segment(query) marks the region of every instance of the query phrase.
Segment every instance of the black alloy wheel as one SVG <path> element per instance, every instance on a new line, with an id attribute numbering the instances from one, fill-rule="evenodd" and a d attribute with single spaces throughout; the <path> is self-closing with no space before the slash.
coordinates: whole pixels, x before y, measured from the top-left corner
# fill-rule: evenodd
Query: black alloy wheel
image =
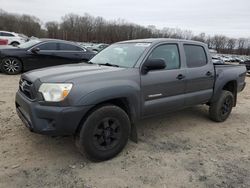
<path id="1" fill-rule="evenodd" d="M 10 57 L 6 58 L 5 58 L 2 60 L 1 67 L 2 72 L 7 74 L 12 75 L 19 74 L 22 70 L 22 64 L 20 60 L 16 58 Z"/>
<path id="2" fill-rule="evenodd" d="M 118 120 L 111 117 L 107 117 L 109 118 L 104 118 L 96 128 L 93 135 L 94 143 L 97 148 L 101 150 L 111 149 L 115 147 L 118 143 L 120 138 L 121 138 L 121 126 Z"/>
<path id="3" fill-rule="evenodd" d="M 209 112 L 210 118 L 214 121 L 218 122 L 222 122 L 226 120 L 229 116 L 231 113 L 232 109 L 234 105 L 234 96 L 232 92 L 223 90 L 221 94 L 217 100 L 210 105 Z"/>
<path id="4" fill-rule="evenodd" d="M 227 116 L 228 114 L 229 112 L 230 114 L 233 105 L 233 101 L 231 97 L 229 96 L 228 96 L 224 99 L 224 103 L 222 104 L 221 111 L 221 115 L 223 116 Z"/>
<path id="5" fill-rule="evenodd" d="M 77 133 L 75 137 L 76 145 L 81 153 L 85 155 L 86 154 L 88 158 L 94 161 L 102 161 L 107 160 L 114 157 L 119 153 L 120 153 L 127 143 L 130 133 L 130 129 L 131 125 L 130 120 L 128 114 L 124 110 L 117 106 L 113 105 L 109 105 L 107 104 L 96 109 L 91 112 L 83 123 L 81 129 Z"/>

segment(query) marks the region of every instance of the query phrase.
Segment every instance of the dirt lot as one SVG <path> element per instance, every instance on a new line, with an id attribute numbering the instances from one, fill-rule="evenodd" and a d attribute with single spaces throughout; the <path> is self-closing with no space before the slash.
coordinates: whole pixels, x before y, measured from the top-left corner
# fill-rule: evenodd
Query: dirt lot
<path id="1" fill-rule="evenodd" d="M 92 163 L 78 153 L 71 137 L 51 137 L 39 135 L 29 132 L 15 113 L 14 99 L 18 84 L 19 76 L 8 76 L 0 74 L 0 179 L 0 187 L 78 187 L 191 187 L 250 187 L 250 89 L 249 85 L 239 96 L 238 105 L 233 111 L 231 116 L 226 122 L 218 124 L 208 120 L 208 109 L 205 105 L 188 109 L 162 117 L 145 120 L 139 124 L 139 144 L 130 142 L 119 156 L 109 161 L 100 163 Z M 250 76 L 246 80 L 250 85 Z"/>

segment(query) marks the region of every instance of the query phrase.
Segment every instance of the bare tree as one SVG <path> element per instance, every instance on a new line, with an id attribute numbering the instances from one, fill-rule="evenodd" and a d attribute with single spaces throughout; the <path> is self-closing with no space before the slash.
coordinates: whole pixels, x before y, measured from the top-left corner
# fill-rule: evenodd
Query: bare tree
<path id="1" fill-rule="evenodd" d="M 227 41 L 227 38 L 223 35 L 215 35 L 213 38 L 213 44 L 215 48 L 218 52 L 223 52 L 224 48 L 225 49 Z"/>
<path id="2" fill-rule="evenodd" d="M 206 34 L 205 33 L 201 33 L 198 35 L 193 37 L 192 40 L 200 41 L 201 42 L 205 42 L 206 40 Z"/>
<path id="3" fill-rule="evenodd" d="M 228 53 L 233 53 L 234 50 L 236 45 L 236 39 L 232 38 L 229 38 L 227 44 Z"/>
<path id="4" fill-rule="evenodd" d="M 45 26 L 47 30 L 47 36 L 50 38 L 61 38 L 60 32 L 60 28 L 58 23 L 56 22 L 47 22 L 45 25 Z"/>

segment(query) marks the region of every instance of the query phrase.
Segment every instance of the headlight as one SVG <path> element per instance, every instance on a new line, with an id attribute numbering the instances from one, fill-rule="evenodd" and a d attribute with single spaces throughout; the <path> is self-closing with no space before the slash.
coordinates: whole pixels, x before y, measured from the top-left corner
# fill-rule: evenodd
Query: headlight
<path id="1" fill-rule="evenodd" d="M 45 101 L 52 102 L 58 102 L 63 100 L 67 97 L 71 90 L 73 85 L 70 83 L 44 83 L 40 86 L 39 91 L 40 92 L 41 92 L 43 96 Z"/>

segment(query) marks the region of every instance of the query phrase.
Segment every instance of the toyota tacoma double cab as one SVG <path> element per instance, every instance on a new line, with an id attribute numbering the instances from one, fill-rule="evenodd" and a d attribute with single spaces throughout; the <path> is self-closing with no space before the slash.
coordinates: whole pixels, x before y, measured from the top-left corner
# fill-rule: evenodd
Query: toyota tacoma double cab
<path id="1" fill-rule="evenodd" d="M 232 109 L 236 105 L 237 93 L 243 90 L 245 86 L 246 67 L 241 65 L 213 64 L 206 44 L 193 41 L 170 39 L 142 39 L 115 43 L 99 53 L 88 62 L 41 69 L 21 74 L 19 89 L 16 95 L 16 109 L 20 118 L 31 131 L 42 134 L 51 135 L 73 135 L 80 152 L 85 153 L 91 159 L 95 161 L 107 160 L 115 156 L 123 149 L 130 137 L 133 141 L 137 141 L 136 123 L 142 119 L 153 116 L 200 104 L 206 104 L 209 108 L 209 117 L 216 122 L 224 122 L 230 114 Z"/>

